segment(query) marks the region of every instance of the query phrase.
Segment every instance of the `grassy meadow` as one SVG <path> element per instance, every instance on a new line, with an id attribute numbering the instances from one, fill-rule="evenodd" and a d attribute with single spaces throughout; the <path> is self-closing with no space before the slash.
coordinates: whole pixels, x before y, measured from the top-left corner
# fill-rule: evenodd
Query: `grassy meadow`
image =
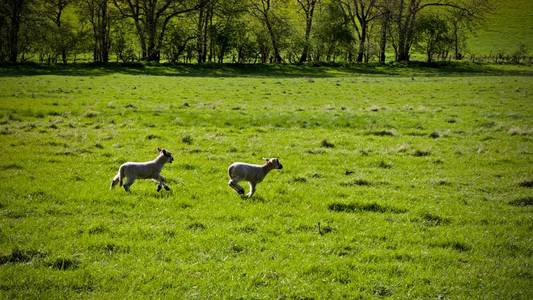
<path id="1" fill-rule="evenodd" d="M 533 1 L 527 0 L 496 0 L 491 3 L 492 9 L 485 19 L 471 35 L 467 41 L 467 51 L 473 54 L 479 54 L 486 55 L 501 52 L 508 54 L 514 54 L 518 49 L 520 44 L 524 45 L 531 56 L 533 52 Z"/>
<path id="2" fill-rule="evenodd" d="M 169 67 L 0 67 L 0 298 L 186 298 L 319 299 L 387 297 L 394 298 L 436 298 L 533 299 L 533 68 L 522 66 L 453 65 L 446 68 L 377 66 L 357 67 Z M 147 161 L 156 157 L 156 147 L 165 147 L 173 153 L 176 161 L 162 169 L 173 191 L 158 193 L 152 181 L 136 181 L 129 194 L 119 188 L 109 191 L 109 184 L 119 165 L 126 161 Z M 261 157 L 279 157 L 285 168 L 270 172 L 251 199 L 240 198 L 228 185 L 227 166 L 235 160 L 261 164 Z"/>

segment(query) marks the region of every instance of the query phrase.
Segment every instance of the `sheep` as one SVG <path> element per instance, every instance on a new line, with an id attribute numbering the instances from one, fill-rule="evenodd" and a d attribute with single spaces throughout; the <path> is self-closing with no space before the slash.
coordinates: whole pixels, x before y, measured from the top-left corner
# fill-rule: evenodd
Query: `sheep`
<path id="1" fill-rule="evenodd" d="M 260 183 L 269 172 L 274 169 L 282 169 L 283 167 L 278 158 L 262 158 L 267 162 L 263 165 L 259 165 L 237 162 L 231 164 L 228 168 L 228 174 L 230 178 L 228 185 L 236 191 L 239 195 L 244 195 L 245 191 L 238 183 L 240 181 L 249 181 L 250 191 L 246 196 L 249 198 L 255 193 L 257 184 Z"/>
<path id="2" fill-rule="evenodd" d="M 174 160 L 171 153 L 164 149 L 156 148 L 159 153 L 158 157 L 151 161 L 145 162 L 126 162 L 120 166 L 117 174 L 113 179 L 110 188 L 111 190 L 116 184 L 120 182 L 120 186 L 122 186 L 126 192 L 129 192 L 130 187 L 136 179 L 152 179 L 158 183 L 157 190 L 159 192 L 163 186 L 168 192 L 170 189 L 166 184 L 165 179 L 160 173 L 165 163 L 170 163 Z M 128 180 L 123 184 L 124 177 Z"/>

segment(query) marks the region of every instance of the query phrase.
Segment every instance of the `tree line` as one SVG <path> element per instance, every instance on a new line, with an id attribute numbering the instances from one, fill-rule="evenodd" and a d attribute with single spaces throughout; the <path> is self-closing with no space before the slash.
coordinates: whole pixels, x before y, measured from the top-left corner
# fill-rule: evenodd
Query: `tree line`
<path id="1" fill-rule="evenodd" d="M 409 62 L 413 53 L 423 53 L 427 61 L 463 58 L 468 35 L 490 10 L 489 0 L 0 0 L 0 61 L 13 63 L 31 61 L 46 63 L 66 63 L 88 58 L 95 62 L 107 63 L 112 59 L 125 63 L 137 61 L 181 63 L 279 63 L 362 62 L 392 60 L 400 62 Z"/>

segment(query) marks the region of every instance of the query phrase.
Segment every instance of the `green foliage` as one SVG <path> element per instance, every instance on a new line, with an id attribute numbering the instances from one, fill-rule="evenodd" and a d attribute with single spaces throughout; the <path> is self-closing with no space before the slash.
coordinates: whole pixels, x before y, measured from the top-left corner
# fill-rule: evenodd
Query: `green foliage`
<path id="1" fill-rule="evenodd" d="M 335 61 L 335 58 L 343 53 L 349 52 L 353 52 L 355 48 L 354 44 L 355 40 L 353 33 L 350 29 L 349 24 L 342 14 L 342 12 L 336 2 L 328 2 L 323 8 L 317 19 L 313 36 L 313 41 L 314 51 L 312 51 L 312 57 L 315 62 L 319 62 L 324 61 L 328 62 Z"/>
<path id="2" fill-rule="evenodd" d="M 308 39 L 306 33 L 308 17 L 297 1 L 261 0 L 220 0 L 156 1 L 138 0 L 141 9 L 136 10 L 125 1 L 94 0 L 80 1 L 63 0 L 47 1 L 42 0 L 28 1 L 8 0 L 0 8 L 0 62 L 13 61 L 14 54 L 17 62 L 29 61 L 50 64 L 82 61 L 131 63 L 141 61 L 179 63 L 299 63 L 305 52 L 306 62 L 317 63 L 350 63 L 357 61 L 371 62 L 385 56 L 391 61 L 422 60 L 425 55 L 427 61 L 438 60 L 442 61 L 468 59 L 473 62 L 531 64 L 531 33 L 527 24 L 531 23 L 527 13 L 531 5 L 530 1 L 491 1 L 487 0 L 445 1 L 451 5 L 424 0 L 416 1 L 417 9 L 407 9 L 407 2 L 379 0 L 368 12 L 368 37 L 360 52 L 362 24 L 354 15 L 354 2 L 369 5 L 371 1 L 340 1 L 326 0 L 318 1 L 315 7 Z M 457 10 L 457 5 L 468 8 Z M 11 18 L 17 13 L 20 18 Z M 404 9 L 398 7 L 403 3 Z M 487 3 L 492 4 L 488 10 Z M 416 12 L 412 17 L 410 11 Z"/>
<path id="3" fill-rule="evenodd" d="M 437 15 L 425 15 L 418 19 L 417 31 L 420 31 L 420 37 L 418 42 L 422 42 L 427 56 L 427 62 L 432 62 L 434 54 L 439 54 L 443 57 L 446 58 L 454 44 L 453 38 L 451 34 L 449 25 L 445 19 Z"/>
<path id="4" fill-rule="evenodd" d="M 111 39 L 112 43 L 111 48 L 113 50 L 117 60 L 123 63 L 132 63 L 138 59 L 136 54 L 138 51 L 135 41 L 136 37 L 134 32 L 132 30 L 132 25 L 130 21 L 126 20 L 120 20 L 113 26 L 113 30 L 111 33 Z M 172 48 L 166 53 L 169 58 L 169 61 L 174 62 L 181 54 L 176 48 L 182 47 L 183 37 L 182 32 L 173 31 L 169 34 L 170 40 L 168 43 Z"/>

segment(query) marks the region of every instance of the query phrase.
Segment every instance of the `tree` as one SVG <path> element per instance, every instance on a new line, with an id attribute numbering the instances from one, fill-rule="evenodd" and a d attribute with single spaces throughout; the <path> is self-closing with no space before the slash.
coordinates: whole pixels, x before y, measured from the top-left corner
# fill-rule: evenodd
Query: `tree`
<path id="1" fill-rule="evenodd" d="M 109 53 L 111 45 L 110 33 L 111 25 L 111 17 L 109 13 L 109 9 L 108 0 L 83 0 L 81 7 L 82 11 L 92 26 L 94 42 L 93 45 L 93 58 L 94 62 L 100 62 L 107 63 L 109 60 Z"/>
<path id="2" fill-rule="evenodd" d="M 438 52 L 447 52 L 451 44 L 452 46 L 450 35 L 449 28 L 447 23 L 445 19 L 434 14 L 429 14 L 421 17 L 418 22 L 417 26 L 420 33 L 419 36 L 419 40 L 425 44 L 425 50 L 427 57 L 427 62 L 429 63 L 433 62 L 433 56 Z"/>
<path id="3" fill-rule="evenodd" d="M 159 62 L 160 58 L 160 53 L 165 34 L 169 23 L 173 18 L 179 15 L 196 10 L 204 6 L 208 0 L 154 0 L 113 0 L 115 5 L 118 9 L 123 17 L 131 18 L 134 22 L 140 42 L 143 60 Z"/>
<path id="4" fill-rule="evenodd" d="M 450 22 L 452 27 L 453 40 L 454 50 L 454 58 L 458 60 L 463 59 L 463 54 L 461 53 L 461 49 L 464 45 L 465 37 L 462 33 L 462 30 L 465 24 L 465 20 L 464 15 L 462 11 L 456 11 L 452 14 Z"/>
<path id="5" fill-rule="evenodd" d="M 233 61 L 242 64 L 248 62 L 256 62 L 257 58 L 258 48 L 258 44 L 256 39 L 254 39 L 254 31 L 251 27 L 249 22 L 245 19 L 244 20 L 240 20 L 235 23 L 235 27 L 237 31 L 235 33 L 234 47 L 236 52 L 236 57 Z"/>
<path id="6" fill-rule="evenodd" d="M 46 13 L 46 17 L 55 25 L 57 34 L 57 38 L 55 40 L 55 46 L 61 54 L 62 61 L 65 65 L 67 62 L 67 53 L 69 41 L 68 42 L 69 36 L 68 28 L 62 24 L 62 16 L 65 9 L 69 3 L 69 0 L 54 0 L 50 1 L 44 1 L 44 12 Z"/>
<path id="7" fill-rule="evenodd" d="M 467 31 L 471 32 L 485 20 L 484 16 L 492 9 L 488 1 L 478 0 L 473 2 L 470 6 L 475 8 L 466 10 L 452 10 L 448 18 L 448 22 L 451 27 L 454 51 L 454 58 L 459 60 L 463 58 L 462 52 L 466 46 L 466 41 Z M 471 13 L 470 11 L 474 11 L 476 13 Z"/>
<path id="8" fill-rule="evenodd" d="M 378 11 L 376 6 L 377 0 L 339 0 L 340 6 L 344 13 L 349 19 L 353 27 L 357 34 L 359 45 L 356 61 L 358 62 L 362 62 L 365 51 L 365 45 L 367 41 L 367 37 L 369 25 L 370 22 L 375 19 L 378 15 Z"/>
<path id="9" fill-rule="evenodd" d="M 273 62 L 276 63 L 282 63 L 282 58 L 280 54 L 279 38 L 278 31 L 275 27 L 281 21 L 279 16 L 276 15 L 273 11 L 272 4 L 274 0 L 252 0 L 251 9 L 251 14 L 261 21 L 265 27 L 270 37 L 270 39 L 274 53 Z"/>
<path id="10" fill-rule="evenodd" d="M 135 52 L 136 38 L 136 34 L 132 25 L 129 19 L 116 20 L 111 29 L 111 48 L 115 54 L 117 61 L 121 61 L 123 63 L 129 63 L 134 62 L 137 58 Z"/>
<path id="11" fill-rule="evenodd" d="M 250 47 L 249 34 L 248 35 L 249 28 L 248 23 L 245 17 L 250 17 L 245 15 L 248 9 L 247 4 L 244 0 L 226 0 L 224 1 L 219 1 L 214 13 L 216 18 L 216 23 L 211 28 L 213 49 L 216 54 L 218 63 L 223 63 L 226 56 L 236 50 L 237 57 L 235 57 L 235 53 L 233 53 L 233 62 L 245 59 L 245 53 L 250 52 L 250 48 L 245 50 L 244 47 Z"/>
<path id="12" fill-rule="evenodd" d="M 321 12 L 317 17 L 317 22 L 313 37 L 313 46 L 312 57 L 315 62 L 328 61 L 328 62 L 336 60 L 336 56 L 340 54 L 346 54 L 346 61 L 351 62 L 353 61 L 354 43 L 355 39 L 352 32 L 349 27 L 350 26 L 349 21 L 345 16 L 341 8 L 337 2 L 328 2 L 322 7 Z"/>
<path id="13" fill-rule="evenodd" d="M 256 62 L 259 55 L 259 60 L 261 64 L 267 64 L 272 50 L 272 45 L 269 34 L 265 28 L 257 26 L 253 26 L 252 29 L 254 33 L 254 40 L 257 46 L 257 50 L 254 56 L 255 56 L 254 62 Z"/>
<path id="14" fill-rule="evenodd" d="M 433 7 L 439 7 L 448 9 L 461 11 L 472 19 L 480 18 L 488 7 L 488 0 L 404 0 L 392 0 L 395 13 L 393 17 L 395 28 L 395 33 L 393 37 L 397 61 L 406 62 L 410 60 L 410 50 L 417 38 L 416 24 L 419 13 Z"/>
<path id="15" fill-rule="evenodd" d="M 12 63 L 16 63 L 18 58 L 19 50 L 19 34 L 22 23 L 26 13 L 29 0 L 3 0 L 0 5 L 0 25 L 2 25 L 2 44 L 4 44 L 2 51 L 3 60 L 6 60 Z"/>
<path id="16" fill-rule="evenodd" d="M 309 46 L 310 41 L 310 37 L 312 28 L 313 18 L 315 7 L 321 0 L 297 0 L 297 1 L 305 15 L 305 19 L 306 27 L 305 25 L 304 46 L 300 57 L 299 62 L 302 63 L 306 62 L 308 58 L 310 45 Z"/>
<path id="17" fill-rule="evenodd" d="M 392 20 L 393 9 L 391 1 L 383 0 L 378 4 L 380 25 L 379 53 L 378 55 L 380 63 L 385 63 L 386 59 L 386 51 L 388 38 L 388 34 L 390 30 L 390 24 Z"/>
<path id="18" fill-rule="evenodd" d="M 197 37 L 196 35 L 197 43 L 197 62 L 200 64 L 206 63 L 207 59 L 208 44 L 209 34 L 209 27 L 212 26 L 214 10 L 214 5 L 217 0 L 206 0 L 203 5 L 199 7 L 198 19 L 197 28 Z"/>
<path id="19" fill-rule="evenodd" d="M 188 47 L 192 47 L 191 43 L 196 37 L 196 24 L 192 18 L 176 18 L 169 26 L 168 34 L 166 35 L 165 40 L 163 44 L 163 52 L 167 60 L 171 63 L 178 63 L 181 59 L 185 60 L 187 53 Z"/>

